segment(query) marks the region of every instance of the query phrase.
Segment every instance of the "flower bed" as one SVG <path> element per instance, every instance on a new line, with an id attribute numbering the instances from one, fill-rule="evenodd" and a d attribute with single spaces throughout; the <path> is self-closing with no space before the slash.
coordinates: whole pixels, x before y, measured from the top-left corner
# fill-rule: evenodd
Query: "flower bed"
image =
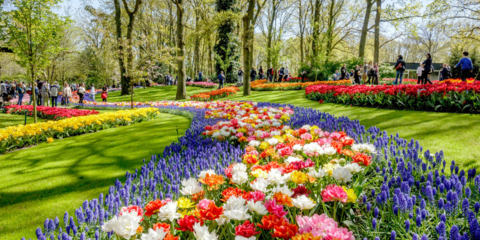
<path id="1" fill-rule="evenodd" d="M 191 86 L 203 88 L 213 88 L 218 87 L 218 84 L 210 82 L 186 82 L 187 87 L 188 86 Z"/>
<path id="2" fill-rule="evenodd" d="M 46 141 L 51 142 L 55 139 L 60 139 L 66 137 L 92 132 L 115 127 L 128 125 L 150 119 L 157 115 L 158 110 L 154 108 L 140 108 L 142 109 L 128 110 L 92 115 L 68 118 L 56 121 L 52 121 L 22 125 L 8 127 L 0 130 L 0 154 L 10 150 L 32 145 Z"/>
<path id="3" fill-rule="evenodd" d="M 70 216 L 66 213 L 61 224 L 58 218 L 46 220 L 43 228 L 37 228 L 37 239 L 51 237 L 65 239 L 75 238 L 84 239 L 198 239 L 202 240 L 229 239 L 243 240 L 248 239 L 427 239 L 479 239 L 480 229 L 477 218 L 480 207 L 480 178 L 474 169 L 463 171 L 452 161 L 448 167 L 442 151 L 434 154 L 422 148 L 418 142 L 387 134 L 376 127 L 366 129 L 356 121 L 336 117 L 312 109 L 267 103 L 197 102 L 193 103 L 161 102 L 156 105 L 171 113 L 186 110 L 194 114 L 191 128 L 179 140 L 166 148 L 162 155 L 155 155 L 138 171 L 127 173 L 125 183 L 117 181 L 106 195 L 100 194 L 99 198 L 87 201 Z"/>
<path id="4" fill-rule="evenodd" d="M 201 101 L 211 101 L 237 93 L 240 89 L 234 86 L 229 86 L 231 87 L 227 87 L 220 89 L 193 95 L 191 97 L 192 100 Z"/>
<path id="5" fill-rule="evenodd" d="M 442 81 L 435 80 L 431 82 L 436 83 L 444 83 L 448 82 L 453 83 L 460 83 L 463 81 L 460 79 L 447 79 Z M 402 81 L 404 82 L 417 83 L 418 81 L 418 79 L 403 79 Z M 395 78 L 383 78 L 382 81 L 393 82 L 395 81 Z M 468 83 L 472 83 L 475 81 L 474 78 L 470 78 L 466 80 Z"/>
<path id="6" fill-rule="evenodd" d="M 287 90 L 300 90 L 313 85 L 346 85 L 351 84 L 351 80 L 333 81 L 323 81 L 299 83 L 288 83 L 284 82 L 280 83 L 267 83 L 267 80 L 259 80 L 251 83 L 251 89 L 257 91 L 266 91 Z"/>
<path id="7" fill-rule="evenodd" d="M 350 105 L 394 109 L 401 109 L 431 111 L 448 112 L 460 112 L 479 113 L 480 109 L 480 98 L 478 94 L 480 91 L 480 82 L 475 82 L 471 84 L 461 83 L 450 83 L 417 85 L 392 85 L 370 86 L 361 85 L 349 86 L 339 86 L 317 85 L 306 88 L 306 97 L 311 100 Z"/>
<path id="8" fill-rule="evenodd" d="M 95 110 L 85 110 L 73 109 L 54 107 L 41 106 L 37 106 L 37 116 L 40 118 L 55 120 L 74 117 L 92 115 L 100 113 Z M 12 114 L 16 114 L 33 116 L 33 106 L 29 105 L 11 105 L 4 108 L 4 112 Z"/>

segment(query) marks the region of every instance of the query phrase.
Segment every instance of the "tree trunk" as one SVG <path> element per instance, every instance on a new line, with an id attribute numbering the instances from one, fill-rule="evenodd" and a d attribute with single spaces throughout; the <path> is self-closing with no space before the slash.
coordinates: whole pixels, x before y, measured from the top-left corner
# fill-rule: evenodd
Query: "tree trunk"
<path id="1" fill-rule="evenodd" d="M 268 67 L 271 67 L 272 65 L 272 48 L 273 30 L 273 26 L 275 19 L 277 5 L 276 7 L 276 0 L 273 0 L 272 5 L 272 15 L 270 16 L 268 29 L 267 36 L 267 63 Z"/>
<path id="2" fill-rule="evenodd" d="M 367 5 L 365 15 L 364 21 L 362 29 L 360 42 L 359 49 L 359 57 L 364 59 L 365 55 L 366 40 L 368 33 L 368 29 L 369 21 L 371 13 L 372 6 L 373 4 L 373 0 L 366 0 Z"/>
<path id="3" fill-rule="evenodd" d="M 114 0 L 115 10 L 115 18 L 116 30 L 118 49 L 118 58 L 120 70 L 121 84 L 122 88 L 121 91 L 121 95 L 125 95 L 129 94 L 129 82 L 126 75 L 126 72 L 124 60 L 124 54 L 122 42 L 122 36 L 121 15 L 121 9 L 119 0 Z"/>
<path id="4" fill-rule="evenodd" d="M 378 63 L 379 62 L 380 42 L 380 28 L 381 10 L 382 0 L 376 0 L 377 10 L 376 9 L 375 27 L 374 46 L 374 62 Z"/>
<path id="5" fill-rule="evenodd" d="M 254 16 L 254 8 L 256 1 L 254 0 L 248 0 L 248 6 L 246 15 L 243 16 L 243 56 L 243 66 L 245 74 L 244 85 L 244 91 L 243 95 L 246 96 L 251 95 L 250 76 L 249 72 L 252 67 L 253 53 L 253 28 L 252 23 Z"/>
<path id="6" fill-rule="evenodd" d="M 197 75 L 199 73 L 200 69 L 200 38 L 199 36 L 195 36 L 195 40 L 194 55 L 194 72 L 193 77 L 195 80 L 195 75 Z M 198 26 L 199 18 L 198 13 L 196 13 L 196 27 L 198 30 Z"/>
<path id="7" fill-rule="evenodd" d="M 178 75 L 176 100 L 186 99 L 186 94 L 185 73 L 185 53 L 184 30 L 184 11 L 183 0 L 176 0 L 177 14 L 177 41 Z"/>
<path id="8" fill-rule="evenodd" d="M 314 14 L 313 21 L 312 46 L 311 67 L 315 66 L 316 64 L 316 59 L 319 53 L 319 47 L 320 25 L 319 27 L 320 21 L 319 23 L 320 16 L 320 12 L 321 0 L 317 0 L 315 1 Z"/>
<path id="9" fill-rule="evenodd" d="M 327 35 L 326 50 L 326 61 L 328 62 L 329 57 L 333 47 L 332 45 L 333 43 L 333 33 L 335 25 L 334 21 L 335 21 L 334 11 L 335 7 L 335 0 L 334 0 L 332 1 L 331 1 L 329 10 L 327 26 L 328 26 L 326 34 Z"/>
<path id="10" fill-rule="evenodd" d="M 37 123 L 37 107 L 36 102 L 35 85 L 35 75 L 34 68 L 32 65 L 31 70 L 32 88 L 32 97 L 33 107 L 34 123 Z M 39 90 L 40 92 L 40 89 Z"/>
<path id="11" fill-rule="evenodd" d="M 303 16 L 302 11 L 303 13 L 302 4 L 302 0 L 299 0 L 299 20 L 300 38 L 300 46 L 301 64 L 305 63 L 304 62 L 304 29 Z"/>

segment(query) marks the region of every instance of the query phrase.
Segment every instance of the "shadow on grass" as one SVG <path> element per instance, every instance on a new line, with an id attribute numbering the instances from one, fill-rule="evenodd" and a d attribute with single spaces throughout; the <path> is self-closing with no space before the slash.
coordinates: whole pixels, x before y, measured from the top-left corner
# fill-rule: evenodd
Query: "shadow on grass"
<path id="1" fill-rule="evenodd" d="M 31 148 L 6 154 L 0 156 L 0 174 L 2 178 L 0 186 L 0 239 L 19 239 L 24 235 L 27 239 L 34 236 L 36 227 L 43 226 L 43 221 L 47 218 L 62 217 L 66 210 L 72 215 L 75 208 L 79 207 L 84 200 L 98 197 L 101 192 L 106 193 L 109 186 L 113 185 L 116 179 L 124 180 L 126 171 L 133 172 L 143 164 L 143 159 L 152 155 L 161 153 L 165 147 L 177 139 L 177 126 L 181 137 L 190 125 L 190 121 L 184 117 L 166 114 L 162 114 L 156 119 L 123 127 L 109 129 L 94 133 L 58 140 L 51 144 L 43 143 Z"/>

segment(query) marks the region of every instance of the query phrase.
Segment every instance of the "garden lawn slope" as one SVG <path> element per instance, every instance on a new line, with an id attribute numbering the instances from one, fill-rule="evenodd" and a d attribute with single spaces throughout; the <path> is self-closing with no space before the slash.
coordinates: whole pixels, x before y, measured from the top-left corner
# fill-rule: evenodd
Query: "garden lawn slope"
<path id="1" fill-rule="evenodd" d="M 134 90 L 134 101 L 144 102 L 147 101 L 175 100 L 176 94 L 176 86 L 160 86 L 158 87 L 151 87 L 143 89 L 141 88 Z M 114 92 L 110 92 L 108 98 L 108 102 L 114 102 L 131 101 L 131 96 L 129 95 L 120 96 L 121 91 L 116 91 Z M 196 87 L 187 87 L 187 98 L 190 99 L 189 95 L 190 96 L 204 92 L 212 91 L 212 89 Z M 96 94 L 96 101 L 101 102 L 100 94 Z"/>
<path id="2" fill-rule="evenodd" d="M 36 226 L 43 226 L 44 219 L 62 216 L 67 209 L 70 215 L 74 215 L 74 209 L 81 205 L 85 199 L 91 199 L 98 196 L 101 192 L 106 193 L 117 178 L 124 182 L 126 171 L 133 172 L 143 164 L 143 159 L 162 152 L 165 147 L 177 139 L 177 133 L 182 136 L 190 124 L 190 120 L 184 117 L 162 113 L 153 120 L 135 124 L 129 126 L 104 130 L 100 132 L 58 140 L 50 144 L 43 143 L 34 147 L 0 155 L 0 175 L 2 179 L 0 185 L 0 239 L 5 240 L 13 239 L 18 240 L 23 236 L 34 239 Z M 22 117 L 10 114 L 9 117 Z"/>
<path id="3" fill-rule="evenodd" d="M 22 124 L 24 124 L 25 118 L 25 116 L 23 115 L 17 115 L 9 114 L 1 112 L 0 115 L 0 128 L 5 128 L 11 126 Z M 35 122 L 33 117 L 28 117 L 27 115 L 27 124 Z M 38 118 L 38 122 L 41 122 L 46 121 L 46 120 Z"/>
<path id="4" fill-rule="evenodd" d="M 357 107 L 352 107 L 335 104 L 322 104 L 306 99 L 304 91 L 263 91 L 261 92 L 253 91 L 251 96 L 245 97 L 241 96 L 242 90 L 237 94 L 223 99 L 238 100 L 249 100 L 263 102 L 285 103 L 303 107 L 308 107 L 320 110 L 334 115 L 338 117 L 345 116 L 352 120 L 356 119 L 367 128 L 372 126 L 376 126 L 390 134 L 394 134 L 398 132 L 402 138 L 409 139 L 413 138 L 419 141 L 422 146 L 432 152 L 443 150 L 448 161 L 454 160 L 461 165 L 465 169 L 475 167 L 480 169 L 480 147 L 480 115 L 449 113 L 437 113 L 417 111 L 391 110 Z"/>

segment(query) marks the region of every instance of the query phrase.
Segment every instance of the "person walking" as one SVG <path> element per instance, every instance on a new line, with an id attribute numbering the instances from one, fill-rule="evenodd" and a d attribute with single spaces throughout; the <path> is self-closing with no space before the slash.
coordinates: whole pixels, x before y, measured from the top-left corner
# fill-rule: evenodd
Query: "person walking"
<path id="1" fill-rule="evenodd" d="M 289 76 L 289 70 L 287 66 L 284 71 L 284 80 L 287 81 Z"/>
<path id="2" fill-rule="evenodd" d="M 202 71 L 199 71 L 198 76 L 199 83 L 200 82 L 204 81 L 203 80 L 203 75 Z"/>
<path id="3" fill-rule="evenodd" d="M 92 84 L 90 90 L 90 98 L 93 99 L 91 100 L 95 102 L 95 98 L 96 92 L 94 84 Z"/>
<path id="4" fill-rule="evenodd" d="M 432 58 L 430 53 L 427 53 L 426 56 L 427 59 L 422 63 L 424 65 L 424 69 L 422 72 L 422 80 L 423 84 L 426 84 L 428 82 L 433 83 L 428 79 L 428 75 L 433 71 L 432 64 Z"/>
<path id="5" fill-rule="evenodd" d="M 394 85 L 397 85 L 402 84 L 403 80 L 403 76 L 406 69 L 406 64 L 404 60 L 402 55 L 398 55 L 397 61 L 394 67 L 394 68 L 396 71 L 396 78 L 394 82 Z"/>
<path id="6" fill-rule="evenodd" d="M 270 69 L 270 82 L 273 82 L 274 80 L 274 76 L 275 70 L 272 66 Z"/>
<path id="7" fill-rule="evenodd" d="M 303 71 L 301 75 L 301 79 L 302 83 L 305 82 L 306 77 L 307 79 L 307 74 L 306 70 L 303 70 Z"/>
<path id="8" fill-rule="evenodd" d="M 82 104 L 83 104 L 84 101 L 85 91 L 84 83 L 81 83 L 79 86 L 78 91 L 77 89 L 77 93 L 79 96 L 79 103 Z"/>
<path id="9" fill-rule="evenodd" d="M 238 84 L 243 84 L 243 81 L 244 73 L 242 69 L 243 68 L 239 68 L 237 75 L 238 75 Z"/>
<path id="10" fill-rule="evenodd" d="M 58 97 L 60 90 L 60 86 L 59 86 L 57 81 L 55 81 L 53 85 L 50 86 L 50 90 L 51 104 L 52 107 L 57 107 L 58 103 Z"/>
<path id="11" fill-rule="evenodd" d="M 367 77 L 368 77 L 366 82 L 364 82 L 365 85 L 370 84 L 374 83 L 373 82 L 372 80 L 375 74 L 375 71 L 373 67 L 374 66 L 370 66 L 370 67 L 367 73 Z"/>
<path id="12" fill-rule="evenodd" d="M 354 73 L 355 84 L 360 84 L 361 78 L 361 74 L 362 68 L 361 64 L 360 66 L 357 65 L 355 70 Z"/>
<path id="13" fill-rule="evenodd" d="M 346 64 L 343 64 L 342 68 L 341 66 L 340 75 L 340 79 L 338 80 L 344 80 L 346 79 L 347 71 Z"/>
<path id="14" fill-rule="evenodd" d="M 251 73 L 250 71 L 251 82 L 255 81 L 257 73 L 255 69 L 256 68 L 252 68 Z"/>
<path id="15" fill-rule="evenodd" d="M 264 71 L 262 66 L 260 66 L 259 70 L 258 74 L 259 72 L 259 77 L 260 81 L 262 79 L 264 79 Z"/>
<path id="16" fill-rule="evenodd" d="M 33 89 L 30 90 L 30 100 L 28 105 L 32 105 L 33 99 L 33 94 L 31 93 L 34 93 L 36 98 L 40 97 L 39 96 L 39 90 L 37 86 L 37 83 L 33 83 Z M 28 91 L 27 92 L 28 94 Z"/>
<path id="17" fill-rule="evenodd" d="M 7 92 L 8 92 L 7 89 L 6 84 L 2 81 L 0 81 L 0 102 L 6 102 L 6 99 L 8 95 Z M 0 106 L 1 108 L 1 104 Z"/>
<path id="18" fill-rule="evenodd" d="M 16 91 L 18 95 L 18 98 L 17 105 L 22 105 L 23 97 L 24 97 L 25 89 L 21 83 L 17 83 L 19 84 L 16 84 Z"/>
<path id="19" fill-rule="evenodd" d="M 423 84 L 423 80 L 422 76 L 424 68 L 424 64 L 421 63 L 417 69 L 416 71 L 417 77 L 417 84 Z"/>
<path id="20" fill-rule="evenodd" d="M 283 78 L 284 74 L 284 68 L 283 67 L 278 71 L 279 79 L 278 77 L 278 82 L 281 82 Z"/>
<path id="21" fill-rule="evenodd" d="M 217 89 L 220 89 L 224 87 L 224 83 L 225 79 L 224 73 L 222 70 L 218 76 L 219 84 L 219 88 Z"/>
<path id="22" fill-rule="evenodd" d="M 65 105 L 69 105 L 69 99 L 72 95 L 71 89 L 68 83 L 65 83 L 64 86 L 62 94 L 62 99 L 65 99 L 63 100 L 65 104 Z"/>
<path id="23" fill-rule="evenodd" d="M 48 102 L 49 98 L 48 95 L 49 97 L 49 91 L 47 83 L 43 83 L 42 88 L 40 90 L 41 99 L 40 106 L 45 106 L 45 103 Z"/>
<path id="24" fill-rule="evenodd" d="M 464 52 L 463 53 L 463 57 L 455 67 L 456 68 L 460 66 L 461 66 L 461 78 L 462 82 L 466 82 L 468 77 L 473 71 L 473 65 L 471 59 L 467 56 L 470 54 L 466 51 Z"/>
<path id="25" fill-rule="evenodd" d="M 270 66 L 267 70 L 267 77 L 266 75 L 267 82 L 268 82 L 272 81 L 270 80 L 271 72 L 271 68 Z"/>
<path id="26" fill-rule="evenodd" d="M 102 89 L 102 95 L 101 93 L 102 102 L 107 102 L 108 92 L 108 88 L 106 84 L 105 84 Z"/>

